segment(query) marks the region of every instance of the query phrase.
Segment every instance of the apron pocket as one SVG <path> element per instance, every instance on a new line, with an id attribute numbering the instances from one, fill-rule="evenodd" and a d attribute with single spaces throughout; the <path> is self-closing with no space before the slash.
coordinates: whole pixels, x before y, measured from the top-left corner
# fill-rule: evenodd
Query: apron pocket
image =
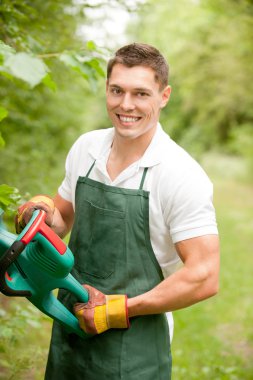
<path id="1" fill-rule="evenodd" d="M 115 262 L 118 256 L 123 254 L 124 246 L 124 233 L 125 213 L 123 212 L 99 207 L 85 200 L 82 203 L 82 209 L 84 210 L 85 220 L 79 220 L 78 222 L 82 232 L 76 236 L 81 236 L 79 244 L 77 242 L 75 260 L 75 267 L 80 271 L 95 277 L 104 278 L 108 278 L 115 271 Z M 110 239 L 107 238 L 110 234 Z"/>

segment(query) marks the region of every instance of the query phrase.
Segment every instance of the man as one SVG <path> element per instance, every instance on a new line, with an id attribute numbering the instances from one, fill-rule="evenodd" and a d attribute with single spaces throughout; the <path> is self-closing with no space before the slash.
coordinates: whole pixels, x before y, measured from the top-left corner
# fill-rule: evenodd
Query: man
<path id="1" fill-rule="evenodd" d="M 159 122 L 160 113 L 169 101 L 171 89 L 168 83 L 168 65 L 158 50 L 146 44 L 131 44 L 118 50 L 108 64 L 106 91 L 107 111 L 114 128 L 89 132 L 78 139 L 71 149 L 66 161 L 66 174 L 52 205 L 52 200 L 45 196 L 37 196 L 20 208 L 17 219 L 17 228 L 21 229 L 29 219 L 33 208 L 44 208 L 47 212 L 47 223 L 62 237 L 72 230 L 69 245 L 76 258 L 73 274 L 89 291 L 89 302 L 85 304 L 79 303 L 68 291 L 60 290 L 59 299 L 77 314 L 81 328 L 94 336 L 86 340 L 70 335 L 55 322 L 54 326 L 45 379 L 136 380 L 142 378 L 146 380 L 169 380 L 171 376 L 171 360 L 169 330 L 165 313 L 184 308 L 216 294 L 218 287 L 219 259 L 219 243 L 212 198 L 212 185 L 200 166 L 181 148 L 164 133 Z M 184 263 L 179 269 L 175 270 L 179 262 Z"/>

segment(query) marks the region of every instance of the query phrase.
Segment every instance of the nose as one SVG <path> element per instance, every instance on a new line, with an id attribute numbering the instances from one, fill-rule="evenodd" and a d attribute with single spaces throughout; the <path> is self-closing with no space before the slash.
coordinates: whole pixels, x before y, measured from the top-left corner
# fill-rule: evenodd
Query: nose
<path id="1" fill-rule="evenodd" d="M 125 93 L 123 97 L 122 96 L 121 106 L 122 110 L 127 111 L 132 111 L 135 107 L 132 96 L 130 95 L 132 94 Z"/>

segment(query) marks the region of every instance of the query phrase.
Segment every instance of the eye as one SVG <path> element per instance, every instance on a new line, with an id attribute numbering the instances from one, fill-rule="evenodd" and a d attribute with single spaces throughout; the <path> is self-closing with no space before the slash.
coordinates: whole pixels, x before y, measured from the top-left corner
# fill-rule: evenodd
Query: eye
<path id="1" fill-rule="evenodd" d="M 110 92 L 115 95 L 118 95 L 122 93 L 122 90 L 120 88 L 114 87 L 112 88 L 111 88 Z"/>
<path id="2" fill-rule="evenodd" d="M 141 92 L 143 91 L 137 93 L 138 98 L 139 97 L 145 97 L 149 96 L 149 94 L 145 92 Z"/>

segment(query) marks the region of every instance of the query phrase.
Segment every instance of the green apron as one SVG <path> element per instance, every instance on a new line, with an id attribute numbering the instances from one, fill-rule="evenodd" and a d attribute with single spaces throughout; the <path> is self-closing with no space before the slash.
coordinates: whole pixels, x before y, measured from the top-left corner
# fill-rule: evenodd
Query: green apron
<path id="1" fill-rule="evenodd" d="M 156 259 L 151 245 L 149 231 L 149 192 L 142 190 L 147 168 L 144 171 L 139 189 L 135 190 L 120 188 L 103 184 L 88 178 L 95 161 L 85 177 L 79 177 L 76 188 L 75 220 L 70 239 L 69 246 L 75 256 L 75 265 L 72 273 L 80 282 L 94 286 L 106 294 L 127 294 L 130 298 L 150 290 L 163 280 L 161 269 Z M 111 329 L 103 333 L 85 340 L 74 334 L 69 334 L 58 323 L 54 321 L 51 343 L 45 378 L 47 380 L 141 380 L 171 380 L 171 359 L 169 331 L 166 315 L 162 314 L 132 317 L 129 329 Z M 59 298 L 72 312 L 73 304 L 77 301 L 72 294 L 62 289 L 59 293 Z"/>

